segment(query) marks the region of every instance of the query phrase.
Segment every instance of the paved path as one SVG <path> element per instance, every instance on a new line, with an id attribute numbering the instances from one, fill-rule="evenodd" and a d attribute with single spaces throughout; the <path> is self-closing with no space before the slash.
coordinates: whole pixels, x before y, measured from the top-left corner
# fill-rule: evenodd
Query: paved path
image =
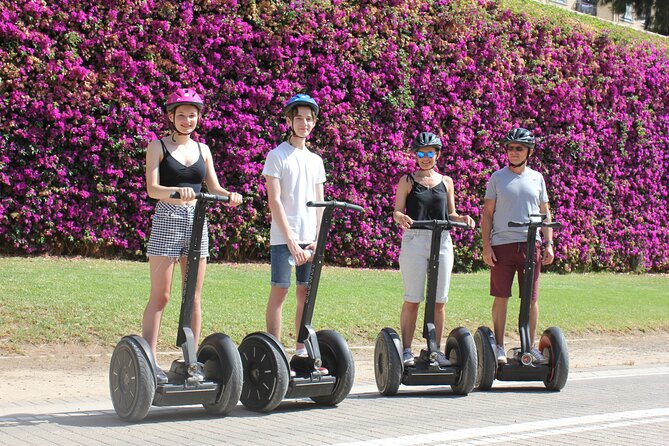
<path id="1" fill-rule="evenodd" d="M 669 436 L 669 364 L 649 367 L 603 368 L 574 370 L 564 390 L 558 393 L 547 392 L 541 383 L 495 383 L 490 392 L 474 392 L 465 397 L 454 396 L 448 387 L 401 387 L 398 395 L 390 398 L 380 396 L 373 381 L 357 382 L 350 396 L 336 408 L 321 407 L 307 400 L 284 401 L 273 413 L 261 414 L 248 411 L 240 405 L 226 418 L 208 416 L 201 407 L 169 408 L 152 408 L 143 423 L 129 424 L 118 419 L 108 398 L 67 395 L 60 399 L 29 402 L 11 402 L 7 395 L 0 396 L 0 445 L 85 445 L 98 444 L 129 445 L 158 444 L 171 445 L 186 442 L 196 445 L 228 444 L 233 445 L 311 445 L 326 444 L 349 445 L 475 445 L 498 444 L 593 445 L 616 444 L 666 445 Z"/>

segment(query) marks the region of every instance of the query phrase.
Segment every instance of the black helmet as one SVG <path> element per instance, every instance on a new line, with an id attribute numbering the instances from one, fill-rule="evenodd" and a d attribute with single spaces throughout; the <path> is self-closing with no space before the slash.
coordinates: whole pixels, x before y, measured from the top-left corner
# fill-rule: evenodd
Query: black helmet
<path id="1" fill-rule="evenodd" d="M 283 112 L 284 115 L 288 115 L 291 110 L 296 107 L 301 106 L 309 106 L 317 117 L 319 113 L 319 107 L 316 101 L 307 94 L 297 94 L 288 100 L 290 101 L 285 104 Z"/>
<path id="2" fill-rule="evenodd" d="M 524 128 L 515 128 L 508 132 L 503 142 L 504 145 L 508 145 L 510 143 L 517 143 L 522 144 L 526 146 L 530 149 L 534 149 L 535 145 L 535 138 L 532 133 L 528 130 Z"/>
<path id="3" fill-rule="evenodd" d="M 419 148 L 429 146 L 435 147 L 440 151 L 442 147 L 442 143 L 439 137 L 434 134 L 430 132 L 420 132 L 413 142 L 412 147 L 413 151 L 417 151 Z"/>

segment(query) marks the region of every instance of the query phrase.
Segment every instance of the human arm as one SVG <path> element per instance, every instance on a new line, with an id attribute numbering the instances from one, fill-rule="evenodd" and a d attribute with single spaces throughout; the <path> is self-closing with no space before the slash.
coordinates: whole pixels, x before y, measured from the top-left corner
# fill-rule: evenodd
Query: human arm
<path id="1" fill-rule="evenodd" d="M 159 200 L 166 200 L 170 198 L 170 195 L 176 192 L 180 194 L 180 201 L 187 202 L 195 199 L 195 191 L 189 187 L 169 187 L 160 185 L 159 167 L 162 155 L 162 148 L 160 140 L 153 140 L 147 148 L 146 157 L 146 170 L 145 174 L 146 180 L 146 188 L 148 197 Z"/>
<path id="2" fill-rule="evenodd" d="M 404 229 L 409 229 L 413 221 L 409 216 L 404 213 L 406 209 L 406 201 L 411 189 L 411 185 L 409 181 L 406 177 L 402 177 L 399 181 L 397 186 L 395 200 L 395 204 L 393 214 L 393 219 L 398 225 Z"/>
<path id="3" fill-rule="evenodd" d="M 551 264 L 554 260 L 553 237 L 553 229 L 549 227 L 542 226 L 541 230 L 543 235 L 544 245 L 542 260 L 542 265 L 547 265 Z M 548 223 L 552 222 L 552 217 L 548 201 L 540 204 L 540 213 L 546 215 L 543 223 Z"/>
<path id="4" fill-rule="evenodd" d="M 211 152 L 208 146 L 204 144 L 200 144 L 202 150 L 202 154 L 205 162 L 205 183 L 209 192 L 213 194 L 230 197 L 227 206 L 239 206 L 242 202 L 242 197 L 239 193 L 230 192 L 221 186 L 216 173 Z"/>
<path id="5" fill-rule="evenodd" d="M 483 259 L 486 264 L 492 267 L 497 260 L 493 250 L 492 249 L 491 240 L 493 224 L 493 219 L 496 203 L 496 199 L 485 199 L 483 213 L 481 220 L 481 228 L 483 247 Z"/>
<path id="6" fill-rule="evenodd" d="M 317 218 L 316 237 L 315 241 L 310 244 L 303 249 L 308 250 L 315 252 L 317 244 L 324 208 L 322 207 L 316 207 Z M 314 201 L 320 202 L 324 201 L 324 183 L 319 183 L 315 185 L 314 195 L 315 199 Z"/>
<path id="7" fill-rule="evenodd" d="M 446 187 L 447 193 L 448 217 L 451 220 L 457 222 L 466 223 L 472 230 L 475 226 L 475 220 L 468 215 L 459 215 L 456 210 L 455 202 L 454 197 L 454 184 L 453 179 L 447 176 L 443 176 L 443 181 Z"/>
<path id="8" fill-rule="evenodd" d="M 268 197 L 268 203 L 272 216 L 273 223 L 276 225 L 286 242 L 287 246 L 297 265 L 305 263 L 308 259 L 305 253 L 300 247 L 295 239 L 295 235 L 290 228 L 284 207 L 280 200 L 281 192 L 281 186 L 279 178 L 268 175 L 265 175 L 267 193 Z"/>

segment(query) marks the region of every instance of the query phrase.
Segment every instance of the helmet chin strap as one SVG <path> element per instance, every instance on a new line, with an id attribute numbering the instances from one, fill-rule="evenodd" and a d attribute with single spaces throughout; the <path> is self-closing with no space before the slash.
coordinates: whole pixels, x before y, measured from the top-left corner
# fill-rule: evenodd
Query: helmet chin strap
<path id="1" fill-rule="evenodd" d="M 509 161 L 508 160 L 508 165 L 512 167 L 517 168 L 521 167 L 526 164 L 529 158 L 529 152 L 525 159 L 521 162 L 517 164 L 512 163 Z"/>

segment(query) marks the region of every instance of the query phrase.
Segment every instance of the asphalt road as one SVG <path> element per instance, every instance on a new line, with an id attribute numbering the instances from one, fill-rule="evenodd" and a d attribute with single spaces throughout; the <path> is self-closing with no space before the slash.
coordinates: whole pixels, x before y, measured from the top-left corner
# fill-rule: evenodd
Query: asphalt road
<path id="1" fill-rule="evenodd" d="M 669 437 L 669 364 L 655 366 L 578 369 L 571 372 L 566 387 L 559 393 L 547 392 L 542 383 L 495 382 L 491 391 L 471 393 L 465 397 L 454 395 L 448 386 L 422 387 L 401 387 L 397 397 L 380 397 L 373 381 L 356 382 L 352 392 L 338 407 L 321 407 L 308 400 L 287 400 L 269 414 L 252 413 L 239 404 L 228 417 L 220 418 L 209 416 L 198 406 L 163 408 L 152 408 L 145 420 L 136 424 L 123 423 L 116 415 L 109 399 L 100 394 L 92 396 L 65 394 L 61 397 L 42 400 L 13 402 L 9 391 L 0 396 L 0 445 L 42 444 L 61 445 L 121 444 L 125 445 L 186 443 L 196 445 L 224 444 L 237 445 L 311 445 L 326 444 L 349 445 L 482 445 L 489 444 L 598 445 L 619 444 L 666 445 Z"/>

